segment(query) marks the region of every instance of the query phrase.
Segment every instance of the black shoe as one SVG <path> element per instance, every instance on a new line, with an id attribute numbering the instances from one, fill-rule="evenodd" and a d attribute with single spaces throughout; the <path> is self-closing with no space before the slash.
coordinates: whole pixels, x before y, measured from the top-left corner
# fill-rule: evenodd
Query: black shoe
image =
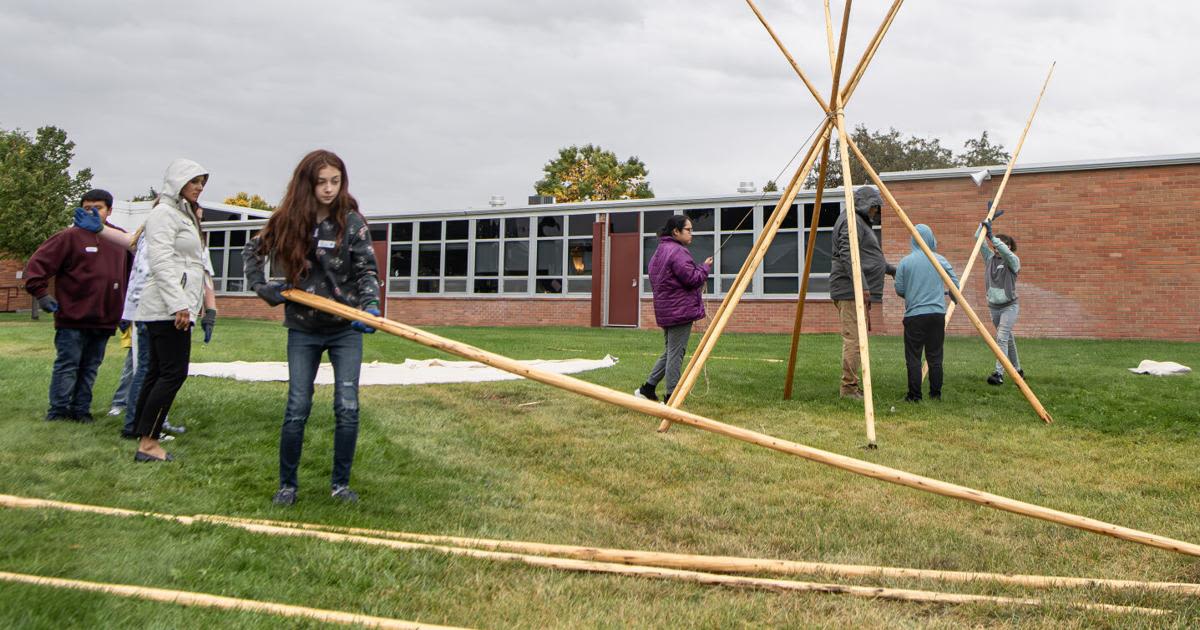
<path id="1" fill-rule="evenodd" d="M 640 398 L 656 402 L 660 402 L 655 392 L 655 388 L 646 383 L 645 383 L 633 392 L 633 396 Z"/>
<path id="2" fill-rule="evenodd" d="M 294 504 L 296 500 L 296 488 L 288 486 L 282 486 L 275 494 L 272 500 L 273 504 L 281 506 L 290 506 Z"/>
<path id="3" fill-rule="evenodd" d="M 336 500 L 345 503 L 357 503 L 359 499 L 359 495 L 347 486 L 332 486 L 331 496 Z"/>
<path id="4" fill-rule="evenodd" d="M 73 421 L 74 419 L 71 415 L 63 415 L 55 413 L 47 413 L 43 420 L 48 422 L 61 421 Z"/>
<path id="5" fill-rule="evenodd" d="M 1020 369 L 1018 371 L 1018 375 L 1021 376 L 1022 379 L 1024 379 L 1025 375 L 1024 371 Z"/>
<path id="6" fill-rule="evenodd" d="M 169 453 L 165 454 L 165 457 L 161 458 L 155 456 L 138 450 L 135 454 L 134 461 L 139 463 L 156 462 L 166 462 L 173 461 L 174 457 Z"/>
<path id="7" fill-rule="evenodd" d="M 137 433 L 133 432 L 128 432 L 122 429 L 119 433 L 120 439 L 131 440 L 139 439 L 140 437 Z"/>
<path id="8" fill-rule="evenodd" d="M 85 412 L 80 414 L 74 415 L 71 419 L 72 421 L 83 424 L 90 424 L 95 422 L 95 419 L 90 412 Z"/>
<path id="9" fill-rule="evenodd" d="M 1004 380 L 1003 375 L 997 372 L 998 373 L 994 373 L 988 377 L 986 382 L 991 385 L 995 385 L 998 386 L 1003 384 Z"/>
<path id="10" fill-rule="evenodd" d="M 940 402 L 942 401 L 942 397 L 940 393 L 936 394 L 930 394 L 930 399 L 935 401 Z"/>
<path id="11" fill-rule="evenodd" d="M 914 397 L 910 395 L 906 395 L 904 399 L 905 402 L 914 403 L 921 403 L 921 396 Z"/>

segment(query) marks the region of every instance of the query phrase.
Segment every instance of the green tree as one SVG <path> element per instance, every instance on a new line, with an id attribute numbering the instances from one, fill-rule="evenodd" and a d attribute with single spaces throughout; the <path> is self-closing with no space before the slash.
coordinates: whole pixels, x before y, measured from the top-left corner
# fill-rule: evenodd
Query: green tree
<path id="1" fill-rule="evenodd" d="M 272 211 L 276 208 L 268 202 L 257 194 L 251 195 L 245 192 L 238 192 L 235 196 L 226 198 L 223 203 L 236 206 L 268 211 Z"/>
<path id="2" fill-rule="evenodd" d="M 774 192 L 778 191 L 778 186 L 774 179 L 768 180 L 766 184 L 762 187 L 762 192 Z"/>
<path id="3" fill-rule="evenodd" d="M 69 172 L 75 144 L 69 140 L 65 131 L 53 126 L 43 126 L 32 137 L 20 130 L 0 130 L 0 257 L 27 259 L 47 238 L 70 224 L 72 219 L 71 210 L 90 187 L 92 174 L 90 169 L 84 168 L 73 175 Z"/>
<path id="4" fill-rule="evenodd" d="M 632 198 L 653 198 L 654 194 L 646 178 L 648 174 L 645 164 L 635 156 L 621 162 L 613 152 L 589 144 L 583 147 L 571 146 L 560 149 L 557 158 L 547 162 L 543 168 L 546 177 L 535 183 L 535 192 L 540 195 L 552 195 L 560 202 L 567 202 Z"/>
<path id="5" fill-rule="evenodd" d="M 137 202 L 154 201 L 158 199 L 159 193 L 152 187 L 150 187 L 147 194 L 143 195 L 138 195 L 133 197 L 128 201 L 133 202 Z"/>
<path id="6" fill-rule="evenodd" d="M 962 166 L 990 165 L 1009 161 L 1002 145 L 993 145 L 988 138 L 988 134 L 985 130 L 979 139 L 966 141 L 962 154 L 955 155 L 951 149 L 944 147 L 939 139 L 911 136 L 906 138 L 896 129 L 872 131 L 860 123 L 850 134 L 851 138 L 869 160 L 877 172 L 887 172 L 949 168 Z M 830 155 L 830 161 L 826 179 L 826 187 L 837 187 L 843 184 L 840 154 L 840 147 L 835 137 Z M 871 183 L 864 168 L 853 153 L 850 157 L 852 183 L 856 185 Z M 804 187 L 813 189 L 816 185 L 820 160 L 806 177 Z"/>

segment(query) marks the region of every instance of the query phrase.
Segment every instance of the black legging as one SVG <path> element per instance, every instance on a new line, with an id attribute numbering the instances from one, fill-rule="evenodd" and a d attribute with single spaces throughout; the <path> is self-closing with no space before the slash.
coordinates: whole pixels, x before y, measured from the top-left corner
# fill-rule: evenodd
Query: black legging
<path id="1" fill-rule="evenodd" d="M 187 377 L 190 357 L 190 329 L 183 331 L 176 329 L 173 321 L 154 321 L 146 323 L 150 347 L 148 367 L 137 402 L 135 417 L 137 434 L 142 437 L 157 437 L 176 395 Z"/>

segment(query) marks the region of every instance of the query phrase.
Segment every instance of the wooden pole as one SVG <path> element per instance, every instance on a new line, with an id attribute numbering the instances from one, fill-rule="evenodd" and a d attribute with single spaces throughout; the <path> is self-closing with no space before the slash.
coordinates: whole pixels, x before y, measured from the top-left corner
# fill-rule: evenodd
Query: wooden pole
<path id="1" fill-rule="evenodd" d="M 766 578 L 738 577 L 680 569 L 588 560 L 553 558 L 546 556 L 397 539 L 393 538 L 342 533 L 269 521 L 210 515 L 187 517 L 189 523 L 202 522 L 272 536 L 309 538 L 329 542 L 371 545 L 404 551 L 436 551 L 450 555 L 518 563 L 548 569 L 612 574 L 689 582 L 702 584 L 768 590 L 778 592 L 820 592 L 878 599 L 939 603 L 987 603 L 1011 605 L 1044 606 L 1040 600 L 847 585 L 804 582 Z M 1159 615 L 1169 612 L 1164 610 L 1085 603 L 1071 603 L 1070 607 L 1102 611 Z M 198 596 L 188 600 L 216 605 L 209 595 L 114 585 L 105 585 L 141 592 L 147 599 L 159 599 L 153 592 Z M 87 511 L 124 516 L 135 514 L 127 510 L 104 509 L 88 510 L 90 506 L 72 505 L 72 511 Z M 250 602 L 254 605 L 279 606 L 260 602 Z M 328 611 L 313 611 L 337 615 L 347 614 Z M 313 609 L 290 607 L 299 611 Z M 380 627 L 413 627 L 409 626 L 375 626 Z M 342 623 L 357 623 L 343 619 Z M 239 602 L 248 601 L 219 598 Z M 171 598 L 158 601 L 176 601 Z M 148 516 L 161 516 L 149 512 Z"/>
<path id="2" fill-rule="evenodd" d="M 734 300 L 728 292 L 717 314 L 703 336 L 700 345 L 694 352 L 669 403 L 676 408 L 680 407 L 693 386 L 711 349 L 716 343 L 729 317 L 724 312 L 735 307 L 741 293 Z M 902 3 L 902 0 L 895 0 L 890 10 L 861 57 L 853 75 L 853 80 L 843 88 L 840 96 L 843 103 L 847 102 L 861 79 Z M 746 0 L 749 5 L 802 80 L 811 87 L 810 82 L 754 4 L 752 0 Z M 822 136 L 832 129 L 832 117 L 823 99 L 814 92 L 818 102 L 829 116 L 817 134 Z M 756 242 L 753 251 L 769 246 L 770 241 L 763 234 Z M 772 222 L 776 220 L 776 215 L 784 205 L 777 205 L 776 210 L 772 215 Z M 669 423 L 661 423 L 658 430 L 662 432 L 669 428 Z M 792 182 L 798 182 L 802 173 L 798 171 Z M 740 279 L 746 272 L 746 263 L 739 274 Z M 741 280 L 748 285 L 749 280 Z M 782 221 L 782 215 L 777 220 Z"/>
<path id="3" fill-rule="evenodd" d="M 1154 582 L 1130 580 L 952 571 L 723 556 L 716 556 L 663 552 L 427 534 L 289 521 L 268 520 L 204 514 L 182 516 L 0 494 L 0 506 L 19 509 L 69 511 L 123 517 L 148 517 L 172 521 L 187 525 L 197 522 L 213 523 L 234 522 L 311 530 L 387 539 L 528 554 L 561 556 L 575 559 L 722 573 L 763 573 L 779 575 L 827 575 L 856 578 L 872 577 L 918 579 L 952 582 L 973 582 L 984 581 L 1037 588 L 1084 588 L 1101 587 L 1116 590 L 1152 591 L 1200 597 L 1200 583 Z"/>
<path id="4" fill-rule="evenodd" d="M 244 611 L 293 618 L 305 618 L 327 623 L 375 628 L 406 630 L 450 628 L 451 627 L 352 613 L 230 597 L 196 592 L 48 577 L 0 571 L 0 581 L 82 591 L 105 593 L 122 597 L 197 607 Z"/>
<path id="5" fill-rule="evenodd" d="M 851 269 L 861 370 L 865 422 L 868 447 L 877 447 L 874 422 L 875 418 L 873 400 L 866 308 L 862 275 L 860 245 L 858 235 L 858 220 L 854 200 L 854 191 L 848 152 L 845 148 L 847 141 L 842 101 L 836 101 L 835 121 L 841 148 L 839 152 L 841 160 L 846 221 L 851 261 Z M 834 77 L 834 93 L 837 94 L 837 84 L 841 69 L 852 0 L 846 0 Z"/>
<path id="6" fill-rule="evenodd" d="M 1190 596 L 1200 596 L 1200 583 L 1154 582 L 1132 580 L 952 571 L 768 559 L 658 552 L 585 546 L 436 535 L 297 522 L 238 518 L 237 520 L 261 524 L 464 547 L 498 551 L 567 557 L 576 559 L 723 573 L 763 573 L 781 575 L 826 575 L 857 578 L 873 577 L 919 579 L 960 583 L 975 582 L 988 582 L 1037 588 L 1090 588 L 1099 587 L 1115 590 L 1150 591 Z M 196 519 L 231 518 L 197 514 Z"/>
<path id="7" fill-rule="evenodd" d="M 826 143 L 819 165 L 813 210 L 810 217 L 810 228 L 806 246 L 805 258 L 797 304 L 784 387 L 783 400 L 791 400 L 805 303 L 816 241 L 830 153 L 830 144 Z M 824 9 L 827 45 L 829 55 L 831 72 L 835 69 L 836 57 L 829 0 L 824 0 Z M 836 98 L 836 88 L 831 94 L 831 98 Z M 798 216 L 804 217 L 801 211 Z"/>
<path id="8" fill-rule="evenodd" d="M 1194 544 L 1040 506 L 837 454 L 713 420 L 690 412 L 640 398 L 565 375 L 557 374 L 526 365 L 521 362 L 381 317 L 377 317 L 329 299 L 292 289 L 283 292 L 288 299 L 352 321 L 358 321 L 422 345 L 475 361 L 536 381 L 640 413 L 689 425 L 707 431 L 875 479 L 1116 538 L 1188 555 L 1200 557 L 1200 545 Z M 869 174 L 873 172 L 870 166 L 864 161 Z"/>
<path id="9" fill-rule="evenodd" d="M 988 211 L 986 220 L 991 221 L 1000 205 L 1001 200 L 1013 169 L 1024 143 L 1054 70 L 1056 61 L 1051 66 L 1016 146 L 1015 150 L 1008 163 L 1002 180 L 998 188 L 992 204 Z M 959 277 L 959 291 L 965 291 L 966 284 L 986 236 L 981 230 L 970 252 L 968 260 Z M 956 304 L 952 303 L 947 308 L 945 323 L 947 330 L 956 308 Z M 928 368 L 927 364 L 923 366 L 922 379 L 928 374 Z"/>
<path id="10" fill-rule="evenodd" d="M 942 266 L 901 207 L 892 195 L 856 144 L 851 138 L 848 145 L 856 154 L 868 174 L 876 184 L 887 201 L 940 275 L 946 287 L 959 303 L 982 337 L 1011 376 L 1014 382 L 1033 407 L 1035 411 L 1045 423 L 1053 422 L 1051 417 L 1008 359 L 1005 353 L 997 344 Z"/>

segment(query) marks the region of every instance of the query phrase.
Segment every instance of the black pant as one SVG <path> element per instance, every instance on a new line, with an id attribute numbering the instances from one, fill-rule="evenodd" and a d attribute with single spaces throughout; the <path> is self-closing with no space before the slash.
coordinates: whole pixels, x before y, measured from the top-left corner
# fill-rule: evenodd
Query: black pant
<path id="1" fill-rule="evenodd" d="M 162 424 L 168 413 L 175 397 L 187 377 L 191 346 L 190 329 L 182 331 L 175 328 L 174 321 L 153 321 L 146 324 L 150 347 L 148 366 L 137 403 L 136 414 L 136 434 L 142 437 L 157 437 L 161 431 Z"/>
<path id="2" fill-rule="evenodd" d="M 922 378 L 921 359 L 923 350 L 929 367 L 930 397 L 940 398 L 943 378 L 943 349 L 945 333 L 945 313 L 933 313 L 903 318 L 905 354 L 908 380 L 908 399 L 921 400 L 921 382 Z"/>

